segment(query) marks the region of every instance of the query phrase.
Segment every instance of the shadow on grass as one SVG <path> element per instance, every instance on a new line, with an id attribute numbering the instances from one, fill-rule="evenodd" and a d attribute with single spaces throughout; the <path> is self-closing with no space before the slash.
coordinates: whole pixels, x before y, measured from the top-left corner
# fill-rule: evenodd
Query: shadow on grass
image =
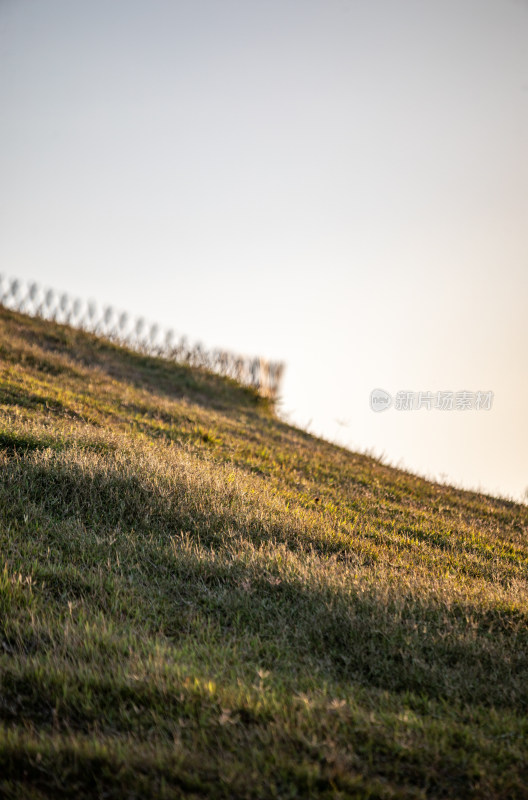
<path id="1" fill-rule="evenodd" d="M 275 575 L 257 574 L 236 564 L 220 565 L 212 561 L 199 563 L 184 558 L 173 565 L 174 572 L 164 585 L 163 597 L 173 597 L 174 610 L 165 622 L 166 631 L 177 638 L 188 629 L 187 614 L 191 619 L 195 609 L 218 625 L 222 638 L 229 636 L 234 643 L 245 640 L 259 643 L 256 661 L 266 668 L 287 675 L 302 673 L 335 681 L 355 682 L 394 692 L 411 692 L 417 696 L 510 708 L 517 711 L 528 708 L 528 620 L 518 613 L 501 610 L 484 612 L 475 606 L 453 605 L 450 610 L 426 598 L 419 600 L 409 595 L 386 599 L 373 586 L 371 591 L 341 594 Z M 147 601 L 148 583 L 146 579 L 143 589 Z"/>
<path id="2" fill-rule="evenodd" d="M 46 591 L 55 599 L 91 601 L 85 575 L 101 570 L 102 549 L 94 545 L 94 532 L 103 536 L 118 530 L 119 571 L 114 577 L 124 599 L 122 611 L 134 624 L 143 624 L 174 639 L 200 639 L 204 619 L 218 632 L 218 644 L 228 639 L 235 651 L 250 648 L 259 664 L 287 675 L 305 673 L 336 681 L 356 682 L 395 692 L 409 692 L 426 697 L 520 709 L 528 708 L 528 621 L 512 609 L 484 610 L 474 604 L 447 606 L 426 594 L 420 599 L 408 589 L 392 590 L 369 583 L 353 591 L 325 586 L 321 578 L 329 567 L 327 561 L 314 562 L 314 549 L 322 556 L 336 551 L 336 543 L 311 540 L 285 524 L 241 517 L 237 507 L 229 508 L 229 497 L 217 508 L 198 497 L 192 485 L 182 485 L 180 495 L 169 497 L 160 486 L 157 493 L 137 477 L 105 473 L 84 474 L 81 468 L 58 469 L 51 459 L 46 465 L 27 458 L 7 462 L 0 494 L 3 521 L 17 525 L 23 539 L 30 531 L 33 518 L 39 520 L 40 552 L 54 552 L 55 566 L 68 565 L 62 580 L 58 568 Z M 312 552 L 311 569 L 303 578 L 287 576 L 272 562 L 251 566 L 231 554 L 225 543 L 232 540 L 233 530 L 254 544 L 282 542 L 292 550 Z M 184 530 L 197 537 L 203 554 L 183 549 L 175 554 L 169 542 Z M 70 571 L 82 564 L 83 581 L 74 581 Z M 29 508 L 32 514 L 26 533 L 24 525 Z M 128 594 L 134 603 L 126 604 Z"/>
<path id="3" fill-rule="evenodd" d="M 45 353 L 50 352 L 62 355 L 87 367 L 96 367 L 111 378 L 170 399 L 188 398 L 193 403 L 220 410 L 229 415 L 235 415 L 242 407 L 248 411 L 258 409 L 268 410 L 272 404 L 252 389 L 227 378 L 215 374 L 207 370 L 140 353 L 77 329 L 24 315 L 0 308 L 0 319 L 5 319 L 20 338 L 41 349 L 43 355 L 40 362 L 33 352 L 25 355 L 33 368 L 48 374 L 52 367 L 57 371 L 68 371 L 65 365 L 50 365 Z"/>

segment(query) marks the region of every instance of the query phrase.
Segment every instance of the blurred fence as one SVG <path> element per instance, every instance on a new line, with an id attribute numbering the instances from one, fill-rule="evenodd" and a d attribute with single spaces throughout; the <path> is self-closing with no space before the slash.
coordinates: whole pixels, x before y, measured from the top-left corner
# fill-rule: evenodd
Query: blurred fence
<path id="1" fill-rule="evenodd" d="M 278 398 L 284 364 L 257 357 L 249 358 L 218 349 L 208 350 L 199 343 L 190 343 L 184 335 L 178 338 L 173 330 L 164 328 L 155 323 L 150 323 L 141 317 L 131 317 L 128 313 L 109 306 L 100 307 L 93 301 L 86 302 L 54 290 L 0 275 L 0 304 L 7 308 L 45 319 L 72 326 L 98 335 L 142 353 L 168 358 L 177 362 L 205 368 L 256 389 L 263 397 Z"/>

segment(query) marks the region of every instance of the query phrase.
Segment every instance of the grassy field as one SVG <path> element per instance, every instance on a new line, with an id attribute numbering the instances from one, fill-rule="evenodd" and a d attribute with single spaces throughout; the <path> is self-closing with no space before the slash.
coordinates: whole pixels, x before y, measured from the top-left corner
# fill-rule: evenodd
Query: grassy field
<path id="1" fill-rule="evenodd" d="M 349 798 L 528 798 L 528 507 L 435 484 L 315 438 L 278 420 L 269 402 L 223 378 L 135 353 L 74 330 L 0 309 L 0 796 L 10 798 Z"/>

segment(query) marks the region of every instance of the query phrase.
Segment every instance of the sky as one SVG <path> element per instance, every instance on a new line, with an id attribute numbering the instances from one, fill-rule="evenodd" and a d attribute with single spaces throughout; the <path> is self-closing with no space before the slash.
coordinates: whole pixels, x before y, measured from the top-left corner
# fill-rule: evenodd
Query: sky
<path id="1" fill-rule="evenodd" d="M 528 2 L 522 0 L 91 0 L 0 0 L 0 272 L 139 314 L 206 344 L 282 360 L 286 366 L 279 412 L 314 433 L 436 480 L 519 499 L 528 487 Z M 493 391 L 490 410 L 388 409 L 378 414 L 370 409 L 370 392 L 378 387 L 396 397 L 398 392 Z"/>

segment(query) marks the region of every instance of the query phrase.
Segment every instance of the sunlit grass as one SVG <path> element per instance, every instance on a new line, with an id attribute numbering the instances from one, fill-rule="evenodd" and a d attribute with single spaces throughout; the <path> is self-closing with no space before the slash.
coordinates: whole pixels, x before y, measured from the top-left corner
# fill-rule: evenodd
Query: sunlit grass
<path id="1" fill-rule="evenodd" d="M 0 312 L 0 539 L 5 567 L 0 573 L 0 794 L 16 797 L 476 797 L 527 797 L 528 677 L 528 508 L 506 501 L 434 484 L 316 439 L 277 420 L 269 402 L 223 378 L 126 351 L 76 331 L 4 311 Z"/>

